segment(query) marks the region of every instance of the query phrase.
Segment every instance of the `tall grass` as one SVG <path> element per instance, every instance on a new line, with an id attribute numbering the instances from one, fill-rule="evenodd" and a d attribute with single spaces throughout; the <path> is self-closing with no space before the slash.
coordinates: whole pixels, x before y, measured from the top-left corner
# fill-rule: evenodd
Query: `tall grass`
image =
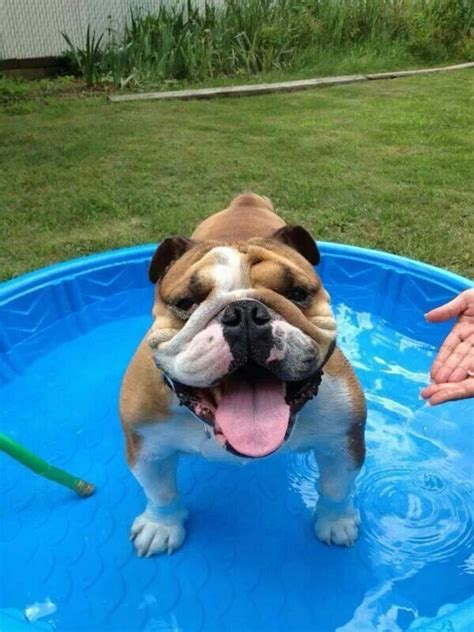
<path id="1" fill-rule="evenodd" d="M 311 66 L 315 71 L 332 57 L 340 59 L 356 55 L 370 59 L 393 57 L 416 62 L 432 62 L 470 58 L 474 52 L 472 36 L 474 9 L 473 0 L 228 0 L 219 5 L 206 2 L 200 9 L 192 0 L 172 5 L 157 2 L 157 10 L 151 14 L 132 12 L 128 23 L 121 32 L 109 30 L 108 39 L 88 32 L 85 49 L 76 47 L 67 39 L 78 71 L 91 83 L 101 80 L 109 80 L 119 87 L 131 82 L 138 84 L 157 84 L 169 80 L 197 81 L 222 76 L 251 75 L 284 68 L 297 69 Z"/>
<path id="2" fill-rule="evenodd" d="M 88 86 L 92 86 L 99 81 L 101 74 L 101 63 L 102 55 L 101 44 L 104 34 L 97 36 L 95 32 L 91 30 L 90 24 L 88 25 L 86 35 L 86 40 L 84 48 L 75 46 L 69 36 L 65 33 L 62 34 L 69 48 L 70 57 L 72 62 L 84 78 Z"/>

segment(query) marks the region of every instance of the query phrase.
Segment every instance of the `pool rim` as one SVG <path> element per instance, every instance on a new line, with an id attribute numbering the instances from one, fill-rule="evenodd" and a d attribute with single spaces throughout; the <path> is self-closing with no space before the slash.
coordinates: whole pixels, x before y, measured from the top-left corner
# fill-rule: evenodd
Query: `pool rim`
<path id="1" fill-rule="evenodd" d="M 0 305 L 52 284 L 57 284 L 93 270 L 112 268 L 130 263 L 148 262 L 158 244 L 147 244 L 108 250 L 57 263 L 28 272 L 12 279 L 0 282 Z M 405 273 L 437 284 L 454 293 L 474 287 L 474 281 L 458 274 L 427 263 L 379 250 L 360 247 L 341 243 L 320 241 L 318 245 L 323 257 L 327 256 L 366 263 L 370 265 L 385 267 L 399 273 Z M 474 596 L 459 604 L 452 604 L 452 609 L 447 613 L 440 612 L 428 622 L 422 621 L 420 625 L 410 628 L 419 632 L 431 630 L 433 625 L 441 621 L 463 620 L 474 612 Z M 454 627 L 460 631 L 464 628 Z"/>
<path id="2" fill-rule="evenodd" d="M 0 283 L 0 303 L 48 284 L 70 278 L 94 269 L 107 268 L 132 262 L 147 261 L 152 255 L 158 244 L 146 244 L 104 251 L 57 263 L 31 271 Z M 317 241 L 322 257 L 329 256 L 360 261 L 375 265 L 381 265 L 399 272 L 406 272 L 414 276 L 435 282 L 453 291 L 459 291 L 474 287 L 474 281 L 455 273 L 421 261 L 379 250 L 366 248 L 334 242 Z"/>

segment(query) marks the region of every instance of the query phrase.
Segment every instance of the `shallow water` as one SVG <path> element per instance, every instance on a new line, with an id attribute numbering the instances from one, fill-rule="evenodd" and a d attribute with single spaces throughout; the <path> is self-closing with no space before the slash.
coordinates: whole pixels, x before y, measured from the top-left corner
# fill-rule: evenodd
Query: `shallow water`
<path id="1" fill-rule="evenodd" d="M 384 322 L 375 320 L 367 313 L 355 313 L 342 303 L 337 310 L 341 345 L 356 370 L 365 390 L 369 409 L 366 436 L 368 454 L 362 473 L 357 482 L 356 501 L 361 513 L 362 531 L 357 547 L 364 564 L 370 568 L 371 577 L 363 598 L 346 624 L 337 629 L 345 632 L 364 630 L 403 630 L 417 615 L 434 616 L 440 606 L 447 602 L 457 603 L 471 596 L 474 588 L 473 517 L 473 402 L 458 402 L 431 409 L 419 398 L 419 391 L 428 381 L 428 369 L 434 356 L 433 347 L 398 334 Z M 317 467 L 313 455 L 293 456 L 293 470 L 290 474 L 290 482 L 308 508 L 314 507 L 316 500 Z"/>
<path id="2" fill-rule="evenodd" d="M 148 326 L 149 289 L 113 295 L 106 303 L 95 303 L 15 347 L 7 359 L 12 373 L 0 389 L 0 428 L 56 464 L 97 483 L 97 493 L 88 500 L 77 500 L 70 492 L 36 476 L 7 458 L 0 458 L 0 490 L 2 501 L 0 562 L 7 581 L 0 587 L 0 607 L 24 612 L 31 604 L 52 603 L 42 620 L 59 631 L 112 630 L 157 632 L 172 631 L 366 631 L 405 631 L 417 616 L 433 617 L 444 603 L 460 603 L 473 593 L 474 568 L 472 491 L 473 467 L 473 401 L 457 402 L 430 409 L 418 398 L 434 354 L 433 347 L 403 336 L 374 316 L 337 304 L 340 344 L 354 366 L 366 392 L 369 406 L 367 433 L 368 458 L 357 484 L 356 499 L 362 518 L 361 536 L 352 549 L 325 546 L 314 539 L 311 527 L 312 513 L 317 497 L 317 469 L 312 454 L 277 456 L 242 467 L 208 463 L 197 458 L 186 458 L 180 466 L 180 482 L 191 516 L 185 546 L 171 557 L 138 560 L 128 539 L 129 522 L 144 507 L 141 492 L 126 468 L 116 409 L 120 378 L 139 339 Z"/>

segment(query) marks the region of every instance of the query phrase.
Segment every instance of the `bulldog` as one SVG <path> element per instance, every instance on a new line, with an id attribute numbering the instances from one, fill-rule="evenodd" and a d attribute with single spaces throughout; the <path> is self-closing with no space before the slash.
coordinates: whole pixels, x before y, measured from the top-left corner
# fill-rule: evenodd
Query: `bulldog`
<path id="1" fill-rule="evenodd" d="M 336 343 L 336 323 L 331 309 L 329 296 L 314 268 L 321 256 L 311 235 L 301 226 L 289 226 L 276 214 L 269 199 L 248 192 L 233 199 L 228 208 L 203 220 L 190 238 L 179 236 L 164 239 L 152 256 L 148 278 L 156 285 L 152 324 L 135 353 L 124 376 L 120 398 L 120 414 L 125 437 L 128 464 L 147 497 L 146 509 L 132 522 L 131 537 L 139 557 L 177 550 L 184 542 L 187 511 L 182 502 L 176 480 L 178 459 L 187 454 L 243 463 L 281 451 L 313 451 L 319 468 L 319 493 L 314 522 L 315 535 L 327 544 L 352 545 L 357 538 L 359 518 L 352 499 L 354 481 L 364 460 L 365 398 L 351 367 Z"/>

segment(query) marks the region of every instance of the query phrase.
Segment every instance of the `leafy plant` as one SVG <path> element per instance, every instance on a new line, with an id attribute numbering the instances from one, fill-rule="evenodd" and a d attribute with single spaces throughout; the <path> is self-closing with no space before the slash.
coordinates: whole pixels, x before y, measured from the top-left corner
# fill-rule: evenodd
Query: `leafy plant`
<path id="1" fill-rule="evenodd" d="M 370 59 L 380 58 L 419 61 L 438 61 L 467 57 L 473 53 L 472 36 L 474 6 L 471 0 L 225 0 L 221 4 L 206 0 L 202 6 L 191 0 L 184 3 L 160 3 L 155 12 L 147 13 L 132 10 L 129 20 L 121 32 L 108 33 L 107 43 L 102 47 L 103 35 L 97 36 L 88 26 L 85 47 L 75 46 L 67 35 L 63 34 L 76 67 L 90 86 L 102 79 L 112 81 L 115 86 L 123 87 L 131 82 L 139 85 L 158 84 L 168 81 L 198 81 L 221 76 L 252 75 L 287 68 L 322 67 L 335 57 Z"/>
<path id="2" fill-rule="evenodd" d="M 75 45 L 67 34 L 63 32 L 62 34 L 69 48 L 69 52 L 73 62 L 82 76 L 83 76 L 88 86 L 96 84 L 100 79 L 102 72 L 101 66 L 102 54 L 101 44 L 104 34 L 97 36 L 94 30 L 92 32 L 89 24 L 86 33 L 86 40 L 85 47 L 81 48 Z"/>

